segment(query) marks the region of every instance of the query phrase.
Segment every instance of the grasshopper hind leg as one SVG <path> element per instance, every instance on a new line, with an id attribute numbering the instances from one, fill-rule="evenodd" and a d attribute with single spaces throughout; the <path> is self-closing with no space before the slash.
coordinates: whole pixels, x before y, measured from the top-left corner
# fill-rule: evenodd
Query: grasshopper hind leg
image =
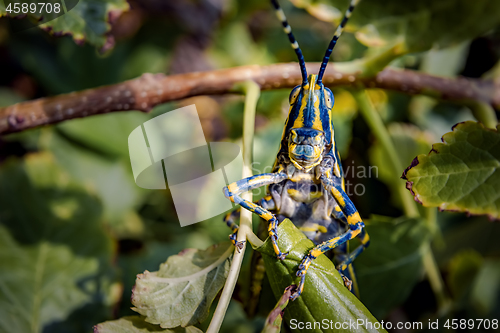
<path id="1" fill-rule="evenodd" d="M 345 257 L 337 267 L 337 268 L 341 273 L 348 270 L 352 266 L 352 262 L 368 247 L 370 243 L 370 239 L 368 234 L 363 228 L 360 233 L 356 236 L 360 240 L 361 244 L 352 251 L 348 253 Z"/>
<path id="2" fill-rule="evenodd" d="M 235 222 L 240 217 L 241 207 L 240 207 L 226 214 L 223 220 L 229 228 L 231 228 L 232 232 L 229 236 L 229 238 L 235 247 L 240 251 L 243 247 L 245 241 L 237 241 L 237 235 L 239 227 Z M 257 204 L 268 210 L 274 210 L 275 206 L 274 202 L 271 196 L 268 195 L 261 199 L 253 203 Z"/>
<path id="3" fill-rule="evenodd" d="M 339 269 L 339 266 L 336 267 L 340 275 L 343 280 L 344 285 L 355 295 L 359 298 L 359 291 L 358 287 L 355 273 L 353 265 L 349 264 L 345 269 Z M 349 248 L 348 243 L 345 243 L 340 246 L 332 251 L 332 258 L 335 263 L 343 263 L 347 258 L 349 254 Z"/>
<path id="4" fill-rule="evenodd" d="M 236 219 L 239 219 L 241 210 L 241 208 L 238 208 L 230 212 L 224 217 L 224 221 L 229 228 L 231 228 L 232 232 L 229 236 L 229 238 L 234 246 L 240 251 L 243 247 L 244 243 L 244 241 L 237 241 L 237 235 L 239 227 L 235 222 Z"/>
<path id="5" fill-rule="evenodd" d="M 344 269 L 340 269 L 339 266 L 346 262 L 349 255 L 349 246 L 348 242 L 346 242 L 335 248 L 334 248 L 332 252 L 328 257 L 338 264 L 337 268 L 343 280 L 345 286 L 355 295 L 359 298 L 359 291 L 356 278 L 355 272 L 352 264 L 348 263 Z M 340 208 L 337 204 L 332 211 L 332 216 L 339 221 L 341 225 L 343 225 L 346 230 L 348 224 L 347 220 L 345 216 Z"/>

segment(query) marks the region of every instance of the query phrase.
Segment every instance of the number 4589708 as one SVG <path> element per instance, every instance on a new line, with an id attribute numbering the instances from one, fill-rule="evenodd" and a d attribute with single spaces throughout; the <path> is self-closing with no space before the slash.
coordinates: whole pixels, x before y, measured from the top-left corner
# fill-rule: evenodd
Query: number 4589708
<path id="1" fill-rule="evenodd" d="M 61 12 L 61 3 L 9 3 L 5 11 L 9 13 L 20 14 L 25 14 L 29 13 L 34 14 L 36 13 L 41 14 L 46 14 L 55 13 L 57 14 Z"/>
<path id="2" fill-rule="evenodd" d="M 454 330 L 461 329 L 492 329 L 496 330 L 499 326 L 499 320 L 497 319 L 468 319 L 447 319 L 444 325 L 445 328 Z"/>

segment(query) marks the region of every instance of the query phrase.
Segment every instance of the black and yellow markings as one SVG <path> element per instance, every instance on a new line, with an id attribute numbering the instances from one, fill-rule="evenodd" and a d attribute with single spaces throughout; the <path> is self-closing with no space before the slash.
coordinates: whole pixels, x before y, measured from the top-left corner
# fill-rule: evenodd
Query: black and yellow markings
<path id="1" fill-rule="evenodd" d="M 298 59 L 303 82 L 292 90 L 289 97 L 290 107 L 288 116 L 286 120 L 277 157 L 273 167 L 273 173 L 262 174 L 243 179 L 224 188 L 224 195 L 233 202 L 258 215 L 268 223 L 268 233 L 277 257 L 283 260 L 287 254 L 281 252 L 277 244 L 277 227 L 279 222 L 275 214 L 301 221 L 301 230 L 308 234 L 322 234 L 327 240 L 315 246 L 304 258 L 298 268 L 297 275 L 301 277 L 297 290 L 290 298 L 295 299 L 302 293 L 307 272 L 313 260 L 327 251 L 334 249 L 340 263 L 337 267 L 344 279 L 346 286 L 350 289 L 352 284 L 356 287 L 352 262 L 369 244 L 370 240 L 358 211 L 345 192 L 345 181 L 334 137 L 334 129 L 331 119 L 334 97 L 331 91 L 323 85 L 322 79 L 331 54 L 347 22 L 359 0 L 351 0 L 350 5 L 329 44 L 317 75 L 313 74 L 308 76 L 302 52 L 283 11 L 276 0 L 270 0 Z M 262 186 L 269 186 L 268 195 L 257 204 L 243 199 L 240 194 Z M 229 213 L 224 220 L 232 230 L 231 240 L 238 246 L 236 239 L 237 226 L 234 221 L 240 213 Z M 362 242 L 354 251 L 348 252 L 346 243 L 353 238 L 357 238 Z M 317 219 L 316 209 L 328 211 L 323 218 Z"/>
<path id="2" fill-rule="evenodd" d="M 249 177 L 231 184 L 223 189 L 225 196 L 233 202 L 250 211 L 255 213 L 269 223 L 269 235 L 272 241 L 274 250 L 279 258 L 283 258 L 287 255 L 281 252 L 277 244 L 277 234 L 276 230 L 278 223 L 277 218 L 268 210 L 254 203 L 244 199 L 240 195 L 240 194 L 263 186 L 278 183 L 286 179 L 287 175 L 284 173 L 269 173 Z"/>

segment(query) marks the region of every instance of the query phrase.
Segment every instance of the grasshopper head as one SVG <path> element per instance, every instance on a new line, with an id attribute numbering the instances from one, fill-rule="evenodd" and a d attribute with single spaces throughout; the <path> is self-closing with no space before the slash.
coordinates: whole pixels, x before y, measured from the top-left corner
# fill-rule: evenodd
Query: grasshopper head
<path id="1" fill-rule="evenodd" d="M 289 157 L 293 164 L 299 169 L 304 169 L 308 171 L 321 162 L 325 151 L 325 146 L 332 146 L 333 142 L 333 126 L 331 122 L 331 111 L 334 101 L 333 93 L 321 83 L 317 83 L 317 75 L 310 75 L 307 82 L 295 87 L 290 94 L 290 113 L 287 121 L 284 135 L 287 139 Z"/>
<path id="2" fill-rule="evenodd" d="M 310 128 L 296 128 L 291 129 L 288 141 L 288 150 L 290 159 L 297 169 L 308 171 L 320 163 L 322 159 L 324 150 L 326 143 L 324 132 Z"/>

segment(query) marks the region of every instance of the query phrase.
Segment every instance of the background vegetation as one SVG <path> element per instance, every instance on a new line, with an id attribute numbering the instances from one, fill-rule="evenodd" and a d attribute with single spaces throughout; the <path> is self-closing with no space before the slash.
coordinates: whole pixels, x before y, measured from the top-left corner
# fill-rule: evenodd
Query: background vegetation
<path id="1" fill-rule="evenodd" d="M 239 141 L 242 131 L 243 97 L 235 95 L 198 96 L 157 106 L 148 114 L 133 111 L 105 114 L 0 136 L 0 332 L 88 332 L 100 322 L 132 314 L 130 298 L 136 275 L 146 270 L 155 271 L 166 258 L 188 247 L 203 249 L 227 239 L 228 231 L 220 216 L 182 229 L 179 225 L 169 191 L 147 191 L 134 185 L 128 154 L 127 137 L 134 128 L 151 118 L 184 105 L 196 104 L 207 141 Z M 400 176 L 416 155 L 425 154 L 458 122 L 482 120 L 489 128 L 495 115 L 491 104 L 467 100 L 467 91 L 463 91 L 463 100 L 444 101 L 438 93 L 419 95 L 380 89 L 367 89 L 366 95 L 347 85 L 335 88 L 334 125 L 347 181 L 363 195 L 351 195 L 372 239 L 370 247 L 355 261 L 362 301 L 377 319 L 388 321 L 422 321 L 452 318 L 500 318 L 500 225 L 484 216 L 470 216 L 415 205 Z M 71 12 L 39 28 L 15 32 L 8 18 L 0 18 L 0 106 L 119 82 L 148 73 L 174 74 L 254 64 L 262 65 L 295 61 L 294 55 L 267 1 L 202 0 L 194 1 L 129 1 L 130 9 L 124 0 L 81 0 Z M 367 76 L 380 71 L 389 62 L 393 68 L 404 68 L 452 79 L 460 76 L 500 81 L 500 6 L 495 0 L 422 0 L 411 3 L 394 0 L 363 0 L 334 52 L 334 62 L 379 59 L 359 66 Z M 316 2 L 296 0 L 281 2 L 308 61 L 319 61 L 348 2 L 337 0 Z M 262 92 L 256 109 L 254 155 L 257 173 L 273 163 L 287 110 L 289 89 Z M 245 292 L 244 280 L 237 288 L 221 331 L 259 332 L 272 303 L 262 307 L 257 317 L 248 319 L 240 302 Z M 365 112 L 371 108 L 385 124 L 398 159 L 388 153 Z M 493 183 L 488 196 L 494 201 L 483 213 L 498 217 L 498 183 Z M 357 171 L 376 165 L 378 173 L 368 177 Z M 498 145 L 490 150 L 498 162 Z M 469 200 L 489 201 L 477 196 Z M 6 11 L 0 2 L 0 16 Z M 494 136 L 481 144 L 496 140 Z"/>

